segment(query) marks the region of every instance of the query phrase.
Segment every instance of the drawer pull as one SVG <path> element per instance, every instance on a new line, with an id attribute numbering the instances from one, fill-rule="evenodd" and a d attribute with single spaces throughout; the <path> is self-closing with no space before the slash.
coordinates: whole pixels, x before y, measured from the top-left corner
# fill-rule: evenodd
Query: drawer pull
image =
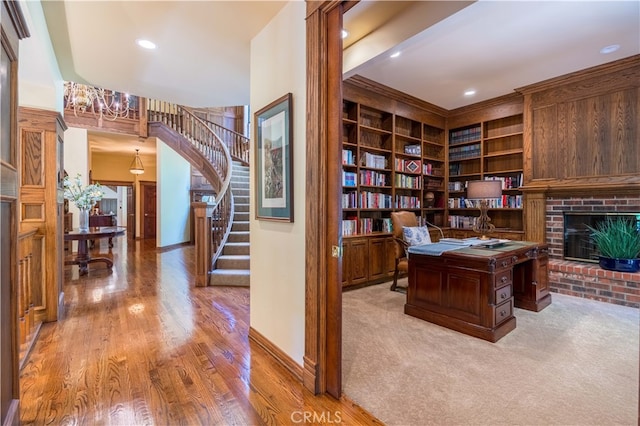
<path id="1" fill-rule="evenodd" d="M 507 295 L 506 293 L 501 293 L 500 296 L 501 299 L 506 299 Z"/>
<path id="2" fill-rule="evenodd" d="M 507 312 L 504 310 L 503 309 L 500 313 L 500 316 L 503 317 L 505 316 Z"/>
<path id="3" fill-rule="evenodd" d="M 501 282 L 504 283 L 505 283 L 509 280 L 508 279 L 506 276 L 502 276 L 501 278 Z"/>
<path id="4" fill-rule="evenodd" d="M 513 256 L 512 258 L 512 262 L 515 263 L 517 263 L 518 259 L 518 258 L 517 256 Z"/>
<path id="5" fill-rule="evenodd" d="M 502 266 L 505 267 L 509 264 L 509 262 L 505 260 L 502 262 Z"/>

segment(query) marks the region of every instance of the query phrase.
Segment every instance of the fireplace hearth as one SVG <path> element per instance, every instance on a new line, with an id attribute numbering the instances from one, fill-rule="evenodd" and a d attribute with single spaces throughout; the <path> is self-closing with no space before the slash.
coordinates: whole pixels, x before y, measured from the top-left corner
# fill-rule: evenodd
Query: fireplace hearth
<path id="1" fill-rule="evenodd" d="M 570 224 L 565 230 L 565 216 L 571 216 L 582 223 L 589 217 L 600 218 L 619 215 L 635 218 L 637 224 L 640 213 L 640 198 L 637 193 L 606 194 L 596 193 L 592 196 L 578 195 L 569 195 L 559 192 L 546 197 L 546 239 L 549 249 L 549 283 L 551 291 L 611 303 L 640 308 L 640 272 L 634 273 L 611 271 L 603 269 L 598 265 L 597 258 L 584 226 L 576 223 Z M 568 236 L 569 248 L 565 243 L 565 232 Z"/>

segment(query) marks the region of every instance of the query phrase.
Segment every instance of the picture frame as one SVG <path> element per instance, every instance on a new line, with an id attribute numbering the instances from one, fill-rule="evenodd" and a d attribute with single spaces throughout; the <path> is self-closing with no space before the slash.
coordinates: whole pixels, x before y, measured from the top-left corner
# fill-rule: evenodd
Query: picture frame
<path id="1" fill-rule="evenodd" d="M 256 185 L 255 189 L 256 199 L 256 219 L 289 222 L 294 222 L 293 195 L 293 141 L 292 94 L 288 93 L 256 112 L 254 116 L 256 143 L 255 155 L 256 173 Z"/>

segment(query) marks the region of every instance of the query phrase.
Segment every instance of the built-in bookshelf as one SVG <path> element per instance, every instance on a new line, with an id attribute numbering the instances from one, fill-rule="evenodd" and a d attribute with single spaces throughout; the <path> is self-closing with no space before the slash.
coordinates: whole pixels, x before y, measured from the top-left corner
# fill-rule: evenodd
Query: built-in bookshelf
<path id="1" fill-rule="evenodd" d="M 345 100 L 343 106 L 342 201 L 343 216 L 342 223 L 343 236 L 352 236 L 391 232 L 391 212 L 397 210 L 412 210 L 420 218 L 441 226 L 445 226 L 446 192 L 445 177 L 446 153 L 446 133 L 444 129 L 414 119 L 391 113 L 356 102 Z"/>
<path id="2" fill-rule="evenodd" d="M 499 232 L 521 233 L 523 229 L 523 196 L 520 188 L 523 183 L 523 114 L 519 113 L 510 116 L 491 119 L 449 129 L 448 160 L 448 175 L 447 225 L 453 229 L 471 230 L 478 214 L 478 200 L 471 200 L 466 197 L 467 183 L 472 180 L 498 180 L 502 182 L 502 197 L 489 200 L 489 216 Z"/>

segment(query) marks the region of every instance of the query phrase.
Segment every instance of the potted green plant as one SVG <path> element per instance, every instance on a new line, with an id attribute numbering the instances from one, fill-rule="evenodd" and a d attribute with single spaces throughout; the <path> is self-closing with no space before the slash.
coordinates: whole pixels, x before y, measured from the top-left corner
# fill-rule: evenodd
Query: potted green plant
<path id="1" fill-rule="evenodd" d="M 591 231 L 591 237 L 599 251 L 600 255 L 599 265 L 604 269 L 626 272 L 636 272 L 640 270 L 640 232 L 636 226 L 636 222 L 628 220 L 619 217 L 614 220 L 609 218 L 604 221 L 597 224 L 595 228 L 588 226 Z"/>

